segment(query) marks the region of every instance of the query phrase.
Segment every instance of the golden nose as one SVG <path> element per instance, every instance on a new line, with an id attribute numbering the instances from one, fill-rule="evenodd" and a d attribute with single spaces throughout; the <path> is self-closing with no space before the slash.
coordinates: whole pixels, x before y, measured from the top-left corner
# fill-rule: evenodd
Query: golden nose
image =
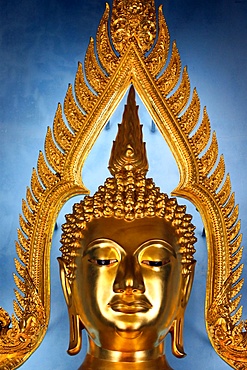
<path id="1" fill-rule="evenodd" d="M 119 266 L 114 284 L 113 289 L 115 292 L 120 293 L 133 294 L 133 292 L 137 292 L 144 293 L 145 289 L 144 283 L 139 263 L 134 256 L 127 256 L 120 262 Z"/>

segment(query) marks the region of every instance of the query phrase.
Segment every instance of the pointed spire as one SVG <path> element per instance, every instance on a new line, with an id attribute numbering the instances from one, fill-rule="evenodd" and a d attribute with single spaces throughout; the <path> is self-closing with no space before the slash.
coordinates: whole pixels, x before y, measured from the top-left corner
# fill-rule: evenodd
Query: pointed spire
<path id="1" fill-rule="evenodd" d="M 131 86 L 128 96 L 123 115 L 122 122 L 119 126 L 116 139 L 113 143 L 109 165 L 109 169 L 112 175 L 120 172 L 124 170 L 143 173 L 145 175 L 148 170 L 148 162 L 147 160 L 145 143 L 143 142 L 142 127 L 140 124 L 138 113 L 138 107 L 135 101 L 135 91 L 133 86 Z"/>

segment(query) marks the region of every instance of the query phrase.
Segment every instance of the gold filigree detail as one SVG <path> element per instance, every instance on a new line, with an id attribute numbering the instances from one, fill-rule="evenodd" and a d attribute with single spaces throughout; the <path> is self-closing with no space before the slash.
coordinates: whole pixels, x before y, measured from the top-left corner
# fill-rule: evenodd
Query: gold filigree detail
<path id="1" fill-rule="evenodd" d="M 97 54 L 98 52 L 99 59 L 105 71 L 109 74 L 114 71 L 118 62 L 118 58 L 114 52 L 111 45 L 108 33 L 108 24 L 110 7 L 109 6 L 107 2 L 106 4 L 106 9 L 104 14 L 100 22 L 96 38 Z"/>
<path id="2" fill-rule="evenodd" d="M 113 5 L 111 21 L 111 35 L 113 44 L 116 50 L 121 54 L 124 49 L 132 42 L 134 37 L 143 53 L 150 50 L 154 42 L 156 34 L 156 18 L 155 13 L 154 0 L 147 1 L 131 0 L 114 0 Z"/>
<path id="3" fill-rule="evenodd" d="M 91 37 L 90 42 L 87 51 L 85 59 L 85 71 L 87 80 L 90 85 L 94 90 L 94 91 L 98 93 L 103 90 L 107 81 L 107 76 L 106 76 L 101 68 L 98 63 L 96 57 L 94 50 L 94 41 Z"/>
<path id="4" fill-rule="evenodd" d="M 203 117 L 201 125 L 199 127 L 191 138 L 192 141 L 196 151 L 198 154 L 199 155 L 205 148 L 208 143 L 210 136 L 210 122 L 205 108 L 203 112 Z M 218 156 L 218 151 L 217 154 Z"/>
<path id="5" fill-rule="evenodd" d="M 247 322 L 240 321 L 242 314 L 242 306 L 237 310 L 240 302 L 241 296 L 233 298 L 228 293 L 231 289 L 233 282 L 233 277 L 231 274 L 224 284 L 220 292 L 213 302 L 208 312 L 207 321 L 209 328 L 209 330 L 216 344 L 216 349 L 225 357 L 229 358 L 231 366 L 237 369 L 245 370 L 247 367 L 247 359 L 245 354 L 247 343 L 247 335 L 246 331 L 247 327 Z M 238 295 L 238 290 L 233 293 Z"/>
<path id="6" fill-rule="evenodd" d="M 91 110 L 96 100 L 96 97 L 94 93 L 90 90 L 85 81 L 83 72 L 82 65 L 83 64 L 79 63 L 77 72 L 75 80 L 75 92 L 77 100 L 79 103 L 84 112 L 86 113 Z"/>
<path id="7" fill-rule="evenodd" d="M 62 112 L 62 108 L 60 104 L 58 104 L 58 106 L 54 120 L 53 125 L 54 145 L 53 144 L 53 140 L 50 136 L 49 144 L 47 143 L 46 142 L 47 150 L 48 151 L 49 151 L 51 146 L 53 147 L 53 151 L 57 152 L 55 141 L 59 146 L 65 153 L 70 146 L 73 139 L 73 135 L 72 133 L 66 125 L 63 119 Z M 61 156 L 60 152 L 60 150 L 57 154 Z M 52 136 L 52 131 L 50 130 L 51 134 L 49 135 Z"/>
<path id="8" fill-rule="evenodd" d="M 201 158 L 202 168 L 202 176 L 204 176 L 210 172 L 214 166 L 217 160 L 218 154 L 218 145 L 216 135 L 214 131 L 212 138 L 210 146 L 206 152 Z"/>
<path id="9" fill-rule="evenodd" d="M 185 107 L 189 100 L 190 94 L 190 83 L 187 71 L 187 70 L 186 66 L 183 71 L 182 78 L 180 85 L 178 88 L 171 97 L 167 98 L 167 103 L 170 108 L 174 114 L 179 115 Z"/>
<path id="10" fill-rule="evenodd" d="M 164 66 L 167 60 L 169 50 L 170 42 L 170 37 L 165 19 L 162 11 L 162 7 L 160 5 L 159 10 L 159 25 L 158 23 L 159 32 L 157 42 L 156 42 L 154 47 L 146 59 L 145 63 L 148 67 L 151 73 L 155 76 L 159 74 L 161 70 Z"/>
<path id="11" fill-rule="evenodd" d="M 22 280 L 16 275 L 14 276 L 17 287 L 24 293 L 23 297 L 16 289 L 15 294 L 18 301 L 14 301 L 14 306 L 15 316 L 13 316 L 11 320 L 8 314 L 4 309 L 0 307 L 0 359 L 1 369 L 11 370 L 19 366 L 23 361 L 23 357 L 29 356 L 37 347 L 37 342 L 40 343 L 42 339 L 42 334 L 47 325 L 45 315 L 45 310 L 35 287 L 28 273 L 27 269 L 21 267 L 20 263 L 17 260 L 17 267 L 19 275 L 24 279 Z"/>
<path id="12" fill-rule="evenodd" d="M 218 189 L 222 182 L 225 174 L 225 168 L 224 159 L 222 155 L 220 158 L 220 160 L 216 168 L 212 174 L 211 175 L 211 176 L 206 179 L 206 183 L 212 191 L 216 191 Z"/>
<path id="13" fill-rule="evenodd" d="M 171 92 L 175 87 L 179 80 L 180 75 L 181 71 L 181 62 L 179 53 L 175 41 L 173 44 L 172 50 L 172 54 L 168 66 L 161 76 L 159 77 L 158 81 L 158 85 L 160 90 L 164 96 L 165 96 Z"/>
<path id="14" fill-rule="evenodd" d="M 85 116 L 76 103 L 73 94 L 72 87 L 70 84 L 64 101 L 64 112 L 67 120 L 71 129 L 75 132 L 79 131 L 84 122 L 86 117 Z"/>

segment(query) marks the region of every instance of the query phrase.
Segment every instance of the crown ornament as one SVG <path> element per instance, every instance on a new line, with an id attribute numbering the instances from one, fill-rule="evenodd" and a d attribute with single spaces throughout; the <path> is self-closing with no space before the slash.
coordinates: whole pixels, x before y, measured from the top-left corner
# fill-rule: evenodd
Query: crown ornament
<path id="1" fill-rule="evenodd" d="M 120 172 L 125 169 L 127 171 L 132 171 L 140 173 L 144 175 L 148 172 L 148 163 L 146 155 L 145 143 L 142 140 L 142 133 L 141 126 L 139 122 L 138 112 L 138 108 L 135 103 L 135 92 L 133 86 L 131 86 L 123 116 L 122 124 L 119 125 L 118 132 L 116 139 L 113 143 L 109 165 L 109 169 L 112 175 L 116 174 Z"/>

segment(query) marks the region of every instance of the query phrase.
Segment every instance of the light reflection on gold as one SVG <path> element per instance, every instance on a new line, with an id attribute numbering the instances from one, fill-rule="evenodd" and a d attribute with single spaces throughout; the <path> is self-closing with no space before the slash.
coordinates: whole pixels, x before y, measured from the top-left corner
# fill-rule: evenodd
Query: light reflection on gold
<path id="1" fill-rule="evenodd" d="M 191 217 L 185 214 L 185 208 L 177 205 L 176 199 L 169 199 L 167 195 L 161 193 L 151 179 L 146 179 L 147 165 L 145 147 L 142 143 L 142 135 L 134 135 L 140 130 L 139 117 L 129 113 L 135 110 L 134 90 L 131 86 L 122 121 L 114 144 L 109 166 L 113 176 L 106 181 L 92 197 L 86 197 L 84 201 L 75 205 L 73 215 L 66 216 L 68 222 L 63 226 L 62 245 L 62 258 L 59 258 L 62 285 L 68 308 L 71 326 L 69 353 L 74 354 L 80 350 L 81 342 L 81 328 L 85 328 L 89 337 L 89 350 L 82 369 L 87 369 L 87 362 L 90 357 L 90 369 L 104 369 L 107 363 L 110 368 L 113 362 L 116 369 L 121 369 L 124 363 L 135 363 L 142 362 L 143 369 L 162 369 L 157 366 L 157 360 L 166 363 L 165 356 L 162 351 L 164 339 L 170 330 L 173 336 L 173 353 L 181 358 L 184 354 L 182 333 L 183 329 L 183 316 L 190 293 L 193 279 L 194 265 L 193 255 L 194 227 L 190 222 Z M 189 222 L 180 227 L 187 218 Z M 170 369 L 167 363 L 165 369 Z"/>
<path id="2" fill-rule="evenodd" d="M 87 322 L 86 328 L 92 328 L 93 332 L 99 332 L 94 340 L 99 347 L 126 352 L 131 348 L 137 351 L 151 348 L 159 344 L 159 335 L 170 328 L 178 303 L 181 280 L 181 256 L 176 257 L 163 247 L 155 243 L 148 247 L 144 244 L 155 237 L 165 244 L 163 230 L 166 226 L 163 220 L 154 218 L 150 220 L 142 219 L 133 221 L 131 227 L 125 220 L 107 219 L 103 218 L 92 222 L 89 232 L 93 230 L 93 248 L 89 247 L 92 243 L 87 244 L 87 234 L 83 240 L 82 254 L 83 258 L 79 255 L 75 260 L 76 268 L 76 277 L 71 294 L 80 298 L 79 308 L 75 308 L 83 323 Z M 117 341 L 118 337 L 114 335 L 115 330 L 121 337 L 131 335 L 131 341 L 122 348 Z M 153 267 L 143 263 L 143 260 L 158 261 L 169 260 L 169 262 L 158 267 Z M 119 261 L 102 267 L 102 261 L 106 261 L 113 259 Z M 138 342 L 133 341 L 133 332 L 137 332 Z M 150 336 L 154 338 L 154 344 L 150 344 Z M 99 261 L 98 264 L 90 262 L 93 259 Z M 164 322 L 164 317 L 167 317 L 167 322 Z M 107 249 L 103 246 L 108 243 Z M 115 343 L 113 337 L 117 338 Z"/>

